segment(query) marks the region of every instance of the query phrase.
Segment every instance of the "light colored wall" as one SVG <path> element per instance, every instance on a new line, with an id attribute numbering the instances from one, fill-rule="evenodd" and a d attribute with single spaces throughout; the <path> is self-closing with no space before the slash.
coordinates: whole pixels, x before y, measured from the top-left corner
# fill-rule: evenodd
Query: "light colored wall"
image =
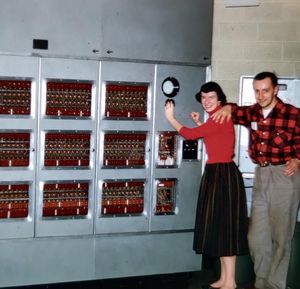
<path id="1" fill-rule="evenodd" d="M 215 0 L 214 5 L 213 41 L 212 58 L 212 80 L 217 81 L 223 88 L 227 96 L 229 101 L 237 102 L 239 93 L 239 81 L 241 75 L 254 75 L 259 72 L 267 70 L 276 72 L 278 76 L 291 76 L 300 77 L 300 0 L 260 0 L 260 5 L 256 7 L 239 7 L 225 8 L 225 0 Z"/>

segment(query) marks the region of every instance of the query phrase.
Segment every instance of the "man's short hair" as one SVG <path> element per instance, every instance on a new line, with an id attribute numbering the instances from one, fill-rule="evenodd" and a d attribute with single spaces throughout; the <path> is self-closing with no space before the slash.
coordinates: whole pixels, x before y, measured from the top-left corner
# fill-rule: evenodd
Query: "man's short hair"
<path id="1" fill-rule="evenodd" d="M 273 86 L 277 86 L 278 84 L 278 78 L 276 74 L 272 72 L 265 71 L 260 73 L 259 73 L 254 77 L 254 81 L 257 80 L 262 80 L 266 78 L 270 78 L 273 85 Z"/>

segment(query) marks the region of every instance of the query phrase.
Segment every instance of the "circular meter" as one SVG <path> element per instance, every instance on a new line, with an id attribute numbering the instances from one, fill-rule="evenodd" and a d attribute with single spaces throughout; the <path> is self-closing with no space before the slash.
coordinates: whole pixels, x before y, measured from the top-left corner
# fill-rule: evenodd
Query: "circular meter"
<path id="1" fill-rule="evenodd" d="M 180 87 L 179 83 L 177 79 L 173 77 L 167 77 L 162 83 L 162 84 L 161 88 L 165 96 L 169 97 L 173 97 L 176 96 L 179 91 Z"/>

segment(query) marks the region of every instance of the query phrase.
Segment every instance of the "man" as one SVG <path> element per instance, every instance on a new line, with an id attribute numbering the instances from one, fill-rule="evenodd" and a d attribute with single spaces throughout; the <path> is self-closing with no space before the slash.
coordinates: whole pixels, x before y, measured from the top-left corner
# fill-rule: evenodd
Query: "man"
<path id="1" fill-rule="evenodd" d="M 215 121 L 221 122 L 232 117 L 234 123 L 243 125 L 249 128 L 250 137 L 249 144 L 249 154 L 252 160 L 256 164 L 253 190 L 251 218 L 248 237 L 250 252 L 254 262 L 254 269 L 256 274 L 255 287 L 261 289 L 269 288 L 276 289 L 285 289 L 291 249 L 291 242 L 294 231 L 299 203 L 300 191 L 300 109 L 288 104 L 283 103 L 277 96 L 279 88 L 277 76 L 270 72 L 263 72 L 256 75 L 253 82 L 256 104 L 249 106 L 238 106 L 234 104 L 227 105 L 212 116 Z"/>

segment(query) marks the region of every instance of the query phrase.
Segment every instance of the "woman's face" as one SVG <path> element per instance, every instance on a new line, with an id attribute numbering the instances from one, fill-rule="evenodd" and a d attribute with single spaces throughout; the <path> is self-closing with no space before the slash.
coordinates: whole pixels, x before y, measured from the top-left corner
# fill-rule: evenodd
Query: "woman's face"
<path id="1" fill-rule="evenodd" d="M 201 103 L 203 107 L 206 112 L 210 112 L 214 110 L 220 105 L 220 101 L 218 101 L 218 97 L 216 92 L 215 91 L 211 91 L 211 92 L 204 93 L 206 92 L 201 92 Z"/>

